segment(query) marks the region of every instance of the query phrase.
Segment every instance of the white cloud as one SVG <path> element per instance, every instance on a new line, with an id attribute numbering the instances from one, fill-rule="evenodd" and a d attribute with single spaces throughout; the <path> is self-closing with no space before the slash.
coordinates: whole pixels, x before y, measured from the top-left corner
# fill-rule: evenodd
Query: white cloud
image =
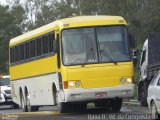
<path id="1" fill-rule="evenodd" d="M 0 0 L 0 4 L 4 5 L 8 5 L 7 4 L 6 0 Z"/>

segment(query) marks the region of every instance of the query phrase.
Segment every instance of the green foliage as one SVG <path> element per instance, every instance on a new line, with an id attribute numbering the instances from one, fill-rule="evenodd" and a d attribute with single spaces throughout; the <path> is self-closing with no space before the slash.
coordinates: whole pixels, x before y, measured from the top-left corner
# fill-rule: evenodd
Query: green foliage
<path id="1" fill-rule="evenodd" d="M 160 7 L 160 1 L 158 0 L 49 0 L 47 3 L 46 0 L 39 0 L 42 2 L 37 3 L 36 0 L 26 0 L 27 2 L 31 2 L 39 7 L 35 8 L 36 10 L 35 16 L 35 20 L 32 25 L 33 26 L 28 29 L 34 29 L 57 19 L 60 19 L 73 16 L 86 15 L 116 15 L 123 16 L 127 21 L 129 25 L 129 29 L 130 33 L 134 35 L 137 44 L 137 48 L 140 49 L 145 39 L 147 33 L 156 31 L 160 31 L 160 27 L 156 27 L 160 24 L 160 11 L 159 13 Z"/>
<path id="2" fill-rule="evenodd" d="M 9 58 L 8 60 L 9 52 L 9 40 L 14 37 L 19 35 L 22 34 L 22 29 L 23 31 L 24 27 L 23 21 L 25 17 L 24 15 L 24 11 L 22 7 L 19 5 L 15 6 L 11 8 L 8 6 L 4 6 L 0 5 L 0 17 L 1 15 L 0 24 L 0 73 L 7 74 L 8 74 Z"/>

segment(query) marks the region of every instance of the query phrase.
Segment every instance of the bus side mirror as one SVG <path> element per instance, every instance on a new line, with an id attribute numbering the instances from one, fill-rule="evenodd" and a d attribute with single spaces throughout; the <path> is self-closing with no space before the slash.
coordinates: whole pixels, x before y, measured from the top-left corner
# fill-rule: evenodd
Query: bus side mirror
<path id="1" fill-rule="evenodd" d="M 53 40 L 53 49 L 54 53 L 57 53 L 57 40 Z"/>
<path id="2" fill-rule="evenodd" d="M 137 58 L 138 54 L 138 50 L 132 50 L 133 62 L 135 64 L 137 64 L 138 59 Z"/>
<path id="3" fill-rule="evenodd" d="M 136 47 L 135 42 L 135 41 L 134 37 L 130 34 L 129 35 L 129 41 L 131 48 L 135 48 Z"/>

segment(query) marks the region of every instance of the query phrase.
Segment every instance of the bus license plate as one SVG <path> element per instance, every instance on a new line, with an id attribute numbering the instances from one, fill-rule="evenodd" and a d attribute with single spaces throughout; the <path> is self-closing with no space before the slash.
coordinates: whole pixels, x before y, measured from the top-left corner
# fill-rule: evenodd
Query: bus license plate
<path id="1" fill-rule="evenodd" d="M 96 98 L 106 98 L 107 97 L 107 93 L 96 93 L 95 97 L 96 95 Z"/>

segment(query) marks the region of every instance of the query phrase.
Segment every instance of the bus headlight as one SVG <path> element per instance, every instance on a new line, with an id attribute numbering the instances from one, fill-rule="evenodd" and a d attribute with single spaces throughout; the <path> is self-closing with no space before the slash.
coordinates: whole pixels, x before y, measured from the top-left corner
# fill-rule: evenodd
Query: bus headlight
<path id="1" fill-rule="evenodd" d="M 127 78 L 127 82 L 130 83 L 132 83 L 132 79 L 131 78 Z"/>
<path id="2" fill-rule="evenodd" d="M 80 87 L 81 83 L 80 85 L 80 81 L 76 81 L 75 84 L 76 87 Z"/>
<path id="3" fill-rule="evenodd" d="M 74 82 L 69 82 L 69 86 L 72 87 L 74 87 Z"/>
<path id="4" fill-rule="evenodd" d="M 120 79 L 120 82 L 121 84 L 132 83 L 132 79 L 128 77 L 124 77 Z"/>
<path id="5" fill-rule="evenodd" d="M 123 84 L 124 84 L 128 81 L 127 80 L 126 78 L 122 78 L 121 80 L 120 78 L 120 83 Z"/>
<path id="6" fill-rule="evenodd" d="M 76 88 L 81 86 L 81 82 L 79 81 L 69 81 L 69 84 L 68 84 L 70 88 Z"/>

